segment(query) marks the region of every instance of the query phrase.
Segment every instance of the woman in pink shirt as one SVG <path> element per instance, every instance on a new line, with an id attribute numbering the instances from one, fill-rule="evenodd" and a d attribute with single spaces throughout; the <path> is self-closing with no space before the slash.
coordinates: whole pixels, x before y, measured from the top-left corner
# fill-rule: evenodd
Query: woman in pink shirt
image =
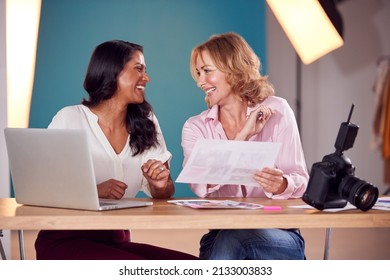
<path id="1" fill-rule="evenodd" d="M 306 188 L 308 180 L 308 174 L 297 125 L 293 111 L 285 99 L 274 96 L 274 90 L 268 79 L 260 74 L 261 65 L 259 59 L 251 48 L 242 37 L 234 33 L 227 33 L 213 36 L 208 40 L 192 50 L 190 64 L 191 73 L 197 84 L 206 94 L 205 100 L 208 106 L 208 110 L 202 111 L 199 115 L 189 118 L 184 125 L 182 133 L 182 145 L 184 153 L 184 166 L 188 160 L 198 138 L 210 139 L 273 142 L 280 142 L 281 146 L 275 165 L 259 170 L 253 175 L 257 185 L 231 185 L 189 184 L 192 191 L 200 197 L 267 197 L 273 199 L 279 199 L 298 198 L 302 196 Z M 204 259 L 304 259 L 304 240 L 297 229 L 245 229 L 241 230 L 211 230 L 201 238 L 200 257 Z"/>

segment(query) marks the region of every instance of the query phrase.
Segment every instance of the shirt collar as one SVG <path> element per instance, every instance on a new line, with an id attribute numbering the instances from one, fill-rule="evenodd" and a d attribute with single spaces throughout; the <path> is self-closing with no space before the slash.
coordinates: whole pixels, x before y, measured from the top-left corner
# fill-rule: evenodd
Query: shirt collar
<path id="1" fill-rule="evenodd" d="M 214 105 L 213 107 L 209 109 L 206 115 L 206 119 L 214 120 L 218 120 L 219 107 L 218 105 Z"/>
<path id="2" fill-rule="evenodd" d="M 219 117 L 219 107 L 218 105 L 214 105 L 213 107 L 209 109 L 206 115 L 206 120 L 219 120 L 218 115 Z M 247 107 L 247 117 L 261 105 L 259 104 L 257 104 L 253 107 Z"/>

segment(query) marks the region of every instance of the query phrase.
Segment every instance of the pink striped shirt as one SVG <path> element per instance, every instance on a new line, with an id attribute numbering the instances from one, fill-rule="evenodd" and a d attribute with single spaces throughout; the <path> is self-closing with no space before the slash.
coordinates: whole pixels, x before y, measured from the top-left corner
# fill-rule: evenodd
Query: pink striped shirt
<path id="1" fill-rule="evenodd" d="M 302 196 L 306 188 L 309 178 L 299 133 L 294 114 L 291 108 L 285 99 L 274 96 L 270 96 L 261 103 L 271 108 L 275 112 L 260 133 L 252 137 L 247 141 L 277 142 L 281 142 L 281 147 L 275 163 L 275 167 L 283 171 L 288 183 L 286 190 L 282 193 L 277 195 L 264 191 L 261 185 L 254 186 L 232 185 L 219 185 L 208 189 L 206 184 L 188 184 L 195 194 L 200 197 L 267 197 L 275 199 L 279 199 L 298 198 Z M 213 106 L 212 108 L 204 111 L 198 115 L 192 117 L 187 120 L 183 127 L 182 134 L 182 146 L 184 154 L 184 159 L 183 166 L 185 165 L 198 138 L 228 140 L 218 117 L 219 106 Z M 248 106 L 247 116 L 260 105 L 259 103 L 256 107 L 250 108 Z"/>

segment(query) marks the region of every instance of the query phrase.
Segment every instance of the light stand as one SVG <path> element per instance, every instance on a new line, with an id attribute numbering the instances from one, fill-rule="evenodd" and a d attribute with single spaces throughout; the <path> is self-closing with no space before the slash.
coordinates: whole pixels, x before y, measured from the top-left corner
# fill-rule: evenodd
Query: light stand
<path id="1" fill-rule="evenodd" d="M 302 69 L 302 63 L 307 65 L 343 45 L 342 30 L 342 19 L 333 0 L 267 0 L 268 4 L 287 36 L 294 48 L 297 54 L 296 69 L 296 116 L 298 127 L 302 129 L 301 121 L 302 121 L 301 115 Z"/>
<path id="2" fill-rule="evenodd" d="M 302 134 L 301 111 L 302 79 L 302 63 L 309 64 L 330 52 L 342 46 L 344 42 L 342 37 L 343 31 L 342 19 L 336 7 L 334 0 L 266 0 L 269 6 L 288 37 L 296 52 L 296 119 L 299 130 Z M 326 231 L 324 255 L 325 261 L 329 256 L 329 250 L 331 229 L 327 227 Z"/>
<path id="3" fill-rule="evenodd" d="M 298 54 L 296 54 L 296 102 L 296 119 L 299 131 L 300 131 L 300 134 L 302 134 L 301 117 L 302 113 L 301 112 L 301 105 L 302 85 L 302 63 L 300 58 Z"/>

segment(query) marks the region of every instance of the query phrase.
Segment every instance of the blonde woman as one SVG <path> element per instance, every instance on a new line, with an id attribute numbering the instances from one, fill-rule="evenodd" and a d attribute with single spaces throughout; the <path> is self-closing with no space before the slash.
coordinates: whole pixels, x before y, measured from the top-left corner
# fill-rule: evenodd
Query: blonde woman
<path id="1" fill-rule="evenodd" d="M 286 100 L 279 97 L 274 96 L 274 90 L 267 77 L 260 74 L 261 65 L 259 59 L 247 42 L 240 35 L 233 33 L 228 33 L 212 36 L 205 42 L 193 49 L 190 61 L 190 67 L 191 73 L 198 86 L 205 94 L 205 99 L 208 109 L 193 117 L 189 118 L 183 126 L 182 137 L 182 144 L 184 155 L 184 166 L 188 160 L 197 138 L 214 139 L 269 142 L 281 142 L 281 147 L 275 165 L 259 170 L 253 175 L 257 185 L 227 185 L 193 184 L 189 185 L 193 192 L 200 197 L 267 197 L 271 199 L 279 199 L 298 198 L 302 196 L 306 188 L 308 180 L 308 175 L 299 133 L 294 114 Z M 304 240 L 297 229 L 245 229 L 241 230 L 211 230 L 201 238 L 200 258 L 205 259 L 304 259 Z"/>

